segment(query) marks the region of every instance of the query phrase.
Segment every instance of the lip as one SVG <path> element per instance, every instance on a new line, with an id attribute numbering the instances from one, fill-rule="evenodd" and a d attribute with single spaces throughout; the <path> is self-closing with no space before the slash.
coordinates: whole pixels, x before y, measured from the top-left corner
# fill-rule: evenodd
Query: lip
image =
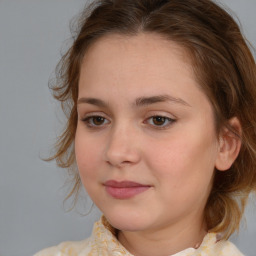
<path id="1" fill-rule="evenodd" d="M 150 185 L 146 185 L 131 181 L 121 181 L 109 180 L 104 183 L 105 188 L 107 193 L 114 198 L 119 199 L 128 199 L 133 197 L 147 190 L 151 187 Z"/>

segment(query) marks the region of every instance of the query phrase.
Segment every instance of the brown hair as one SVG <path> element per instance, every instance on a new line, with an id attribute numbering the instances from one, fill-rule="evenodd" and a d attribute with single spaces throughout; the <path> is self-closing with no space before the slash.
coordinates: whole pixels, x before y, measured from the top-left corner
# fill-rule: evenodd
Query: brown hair
<path id="1" fill-rule="evenodd" d="M 100 38 L 107 34 L 115 33 L 132 36 L 141 32 L 148 33 L 157 33 L 183 46 L 189 53 L 193 62 L 194 70 L 199 83 L 213 105 L 216 119 L 216 131 L 219 132 L 221 127 L 226 126 L 231 129 L 227 124 L 229 119 L 236 116 L 241 123 L 243 132 L 241 137 L 242 146 L 238 157 L 232 166 L 228 171 L 222 172 L 215 170 L 214 180 L 212 190 L 205 208 L 205 217 L 209 230 L 213 232 L 223 232 L 226 239 L 238 228 L 249 193 L 256 190 L 256 80 L 256 68 L 254 59 L 244 39 L 236 22 L 228 13 L 210 0 L 112 0 L 95 1 L 83 11 L 78 24 L 78 30 L 72 46 L 62 58 L 57 68 L 57 81 L 52 87 L 54 97 L 60 101 L 68 119 L 65 130 L 57 140 L 56 153 L 51 159 L 55 159 L 60 167 L 68 168 L 74 176 L 74 185 L 68 197 L 74 194 L 76 199 L 81 182 L 76 168 L 74 148 L 74 140 L 77 123 L 77 110 L 78 84 L 81 62 L 90 45 Z"/>

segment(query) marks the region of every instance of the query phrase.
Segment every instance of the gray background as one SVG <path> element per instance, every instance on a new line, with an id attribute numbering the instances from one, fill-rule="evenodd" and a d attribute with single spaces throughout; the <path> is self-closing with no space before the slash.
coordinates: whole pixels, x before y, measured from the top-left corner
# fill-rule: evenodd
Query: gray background
<path id="1" fill-rule="evenodd" d="M 1 172 L 0 187 L 0 256 L 24 256 L 31 255 L 41 249 L 66 240 L 81 240 L 90 234 L 93 222 L 100 216 L 95 208 L 88 216 L 80 216 L 79 210 L 67 213 L 64 209 L 62 202 L 66 192 L 62 187 L 66 177 L 66 172 L 57 168 L 54 163 L 47 163 L 40 160 L 40 156 L 45 157 L 49 152 L 59 131 L 64 119 L 58 106 L 52 98 L 47 86 L 49 77 L 53 72 L 60 55 L 60 50 L 67 45 L 69 36 L 69 21 L 83 6 L 86 1 L 76 0 L 0 0 L 0 84 L 1 88 L 0 99 L 0 167 Z M 238 16 L 242 24 L 245 35 L 256 47 L 256 19 L 255 15 L 256 7 L 256 0 L 224 0 L 219 1 L 228 5 Z M 246 212 L 247 228 L 244 222 L 238 236 L 232 237 L 232 241 L 248 256 L 256 256 L 256 208 L 251 202 Z M 82 197 L 83 204 L 91 205 L 86 199 Z"/>

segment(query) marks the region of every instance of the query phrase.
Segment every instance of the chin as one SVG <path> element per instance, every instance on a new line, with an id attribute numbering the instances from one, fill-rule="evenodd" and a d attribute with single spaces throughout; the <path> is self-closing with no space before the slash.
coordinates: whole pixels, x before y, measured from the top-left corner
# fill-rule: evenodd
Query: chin
<path id="1" fill-rule="evenodd" d="M 150 221 L 148 219 L 145 215 L 140 215 L 132 213 L 127 213 L 123 214 L 115 212 L 116 213 L 112 213 L 108 214 L 109 213 L 104 214 L 109 223 L 115 228 L 119 230 L 128 231 L 132 231 L 130 232 L 137 231 L 141 231 L 147 229 L 148 226 Z"/>

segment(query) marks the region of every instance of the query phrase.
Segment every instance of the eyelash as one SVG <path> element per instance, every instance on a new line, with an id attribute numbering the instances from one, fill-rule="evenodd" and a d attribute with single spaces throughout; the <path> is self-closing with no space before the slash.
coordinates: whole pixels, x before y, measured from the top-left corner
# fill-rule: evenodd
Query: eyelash
<path id="1" fill-rule="evenodd" d="M 83 119 L 82 120 L 86 125 L 88 127 L 94 129 L 92 128 L 96 129 L 100 128 L 104 125 L 96 125 L 91 123 L 92 120 L 96 118 L 100 118 L 104 120 L 105 122 L 107 119 L 99 115 L 93 115 L 95 116 L 90 116 L 86 117 Z"/>
<path id="2" fill-rule="evenodd" d="M 176 121 L 176 120 L 169 117 L 164 116 L 160 115 L 155 115 L 153 116 L 152 116 L 146 119 L 146 121 L 151 120 L 152 120 L 152 123 L 154 118 L 158 118 L 163 119 L 160 121 L 164 121 L 164 124 L 161 125 L 151 124 L 150 125 L 155 128 L 160 129 L 166 129 Z M 167 121 L 167 125 L 166 123 Z"/>
<path id="3" fill-rule="evenodd" d="M 103 127 L 104 127 L 105 124 L 104 124 L 106 120 L 108 120 L 104 117 L 99 115 L 95 115 L 91 116 L 88 116 L 82 119 L 81 121 L 85 123 L 88 128 L 93 129 L 99 129 Z M 164 120 L 161 121 L 164 121 L 164 124 L 160 125 L 152 124 L 149 125 L 152 127 L 158 129 L 166 129 L 173 124 L 176 120 L 169 117 L 164 116 L 160 115 L 154 115 L 150 117 L 146 119 L 147 120 L 142 123 L 144 123 L 149 120 L 152 120 L 152 123 L 154 118 L 159 118 Z M 93 124 L 93 119 L 95 119 L 96 118 L 100 118 L 104 123 L 99 125 L 97 125 Z M 167 125 L 166 123 L 167 121 Z M 109 121 L 108 122 L 109 124 Z"/>

